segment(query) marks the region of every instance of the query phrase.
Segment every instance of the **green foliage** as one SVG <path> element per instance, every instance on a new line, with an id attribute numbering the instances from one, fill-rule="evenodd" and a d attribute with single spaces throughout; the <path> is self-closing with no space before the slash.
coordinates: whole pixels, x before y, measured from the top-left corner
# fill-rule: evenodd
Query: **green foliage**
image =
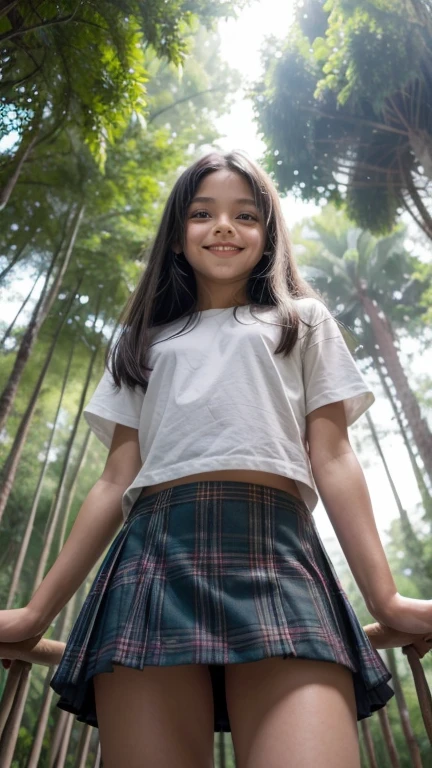
<path id="1" fill-rule="evenodd" d="M 319 215 L 294 228 L 293 236 L 299 250 L 298 259 L 304 274 L 319 292 L 324 294 L 341 321 L 348 326 L 356 329 L 357 343 L 363 344 L 367 351 L 374 342 L 367 324 L 358 322 L 363 318 L 362 291 L 375 301 L 396 329 L 407 329 L 419 335 L 425 330 L 424 322 L 426 311 L 424 293 L 428 288 L 428 275 L 423 262 L 403 247 L 407 231 L 400 225 L 390 235 L 379 238 L 360 228 L 356 228 L 343 212 L 328 204 Z"/>
<path id="2" fill-rule="evenodd" d="M 36 518 L 15 604 L 23 604 L 30 594 L 74 416 L 76 412 L 92 348 L 97 344 L 104 324 L 104 346 L 145 264 L 145 251 L 153 237 L 166 197 L 180 167 L 189 163 L 200 145 L 217 139 L 213 118 L 224 111 L 238 79 L 219 59 L 217 35 L 195 27 L 195 38 L 183 37 L 190 54 L 184 56 L 182 69 L 157 57 L 151 46 L 142 51 L 142 61 L 150 74 L 145 111 L 135 112 L 124 129 L 105 143 L 103 166 L 78 127 L 66 122 L 48 141 L 38 144 L 23 167 L 16 188 L 2 216 L 0 235 L 0 268 L 6 268 L 19 258 L 3 284 L 17 289 L 19 276 L 34 278 L 40 271 L 44 276 L 53 254 L 61 245 L 64 228 L 70 212 L 84 202 L 85 211 L 69 266 L 53 309 L 44 324 L 20 384 L 14 407 L 0 445 L 0 464 L 4 464 L 53 337 L 64 302 L 75 292 L 75 299 L 43 385 L 0 532 L 0 548 L 3 566 L 0 572 L 0 596 L 4 604 L 53 425 L 60 389 L 70 350 L 75 349 Z M 75 489 L 68 529 L 71 525 L 85 496 L 102 469 L 107 450 L 93 442 Z M 10 375 L 28 314 L 24 313 L 1 355 L 0 390 Z M 67 496 L 86 427 L 81 422 L 72 453 L 66 491 Z M 101 351 L 90 388 L 91 392 L 102 373 L 104 350 Z M 81 73 L 80 88 L 94 88 L 93 74 Z M 60 531 L 56 533 L 50 563 L 54 557 Z M 91 327 L 96 313 L 100 319 L 96 330 Z M 3 331 L 8 324 L 0 321 Z"/>
<path id="3" fill-rule="evenodd" d="M 143 2 L 132 0 L 75 3 L 71 0 L 61 4 L 50 2 L 23 2 L 0 14 L 0 57 L 1 61 L 0 122 L 2 135 L 13 129 L 17 130 L 25 147 L 36 134 L 38 142 L 48 140 L 66 127 L 73 128 L 86 143 L 102 167 L 107 145 L 118 139 L 129 124 L 133 115 L 143 112 L 147 101 L 146 86 L 149 77 L 146 67 L 146 57 L 149 47 L 160 58 L 164 58 L 178 66 L 186 61 L 191 47 L 191 35 L 197 32 L 199 20 L 210 29 L 215 19 L 232 15 L 242 2 L 198 0 L 177 0 L 167 3 L 162 0 Z"/>
<path id="4" fill-rule="evenodd" d="M 323 204 L 330 201 L 345 207 L 350 217 L 360 226 L 378 234 L 389 232 L 407 200 L 428 234 L 432 238 L 432 220 L 424 206 L 422 188 L 432 177 L 432 166 L 428 160 L 432 146 L 430 113 L 431 89 L 432 9 L 428 4 L 418 11 L 417 3 L 346 0 L 309 0 L 307 4 L 299 3 L 298 18 L 284 46 L 275 51 L 274 40 L 270 40 L 264 53 L 265 77 L 255 88 L 255 111 L 267 148 L 265 158 L 268 170 L 273 173 L 282 191 L 292 190 L 297 196 Z"/>

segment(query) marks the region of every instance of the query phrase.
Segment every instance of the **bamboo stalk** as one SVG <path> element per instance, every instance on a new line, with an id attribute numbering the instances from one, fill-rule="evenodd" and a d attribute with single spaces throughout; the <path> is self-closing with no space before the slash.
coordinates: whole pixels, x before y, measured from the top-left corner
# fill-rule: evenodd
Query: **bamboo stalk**
<path id="1" fill-rule="evenodd" d="M 63 378 L 61 391 L 57 406 L 53 424 L 45 452 L 44 462 L 40 473 L 24 535 L 22 540 L 19 554 L 17 559 L 15 565 L 10 587 L 6 608 L 12 607 L 18 589 L 22 571 L 34 526 L 34 522 L 37 514 L 39 502 L 45 477 L 48 469 L 50 452 L 56 431 L 65 392 L 71 367 L 75 346 L 75 342 L 71 346 Z"/>

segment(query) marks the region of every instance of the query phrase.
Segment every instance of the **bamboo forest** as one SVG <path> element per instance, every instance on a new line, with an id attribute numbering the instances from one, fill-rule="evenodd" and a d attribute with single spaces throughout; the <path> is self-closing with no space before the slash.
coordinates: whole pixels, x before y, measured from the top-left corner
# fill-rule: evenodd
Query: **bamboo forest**
<path id="1" fill-rule="evenodd" d="M 270 174 L 281 198 L 301 274 L 323 298 L 343 329 L 349 349 L 377 398 L 371 409 L 350 430 L 351 442 L 365 473 L 381 539 L 399 592 L 409 598 L 432 598 L 432 0 L 195 0 L 64 0 L 0 0 L 0 609 L 24 607 L 60 553 L 83 502 L 104 467 L 108 451 L 91 432 L 82 414 L 104 370 L 106 355 L 118 333 L 123 309 L 143 270 L 167 198 L 181 171 L 212 148 L 244 150 Z M 26 642 L 0 647 L 0 768 L 95 768 L 102 765 L 98 730 L 60 709 L 50 683 L 72 627 L 100 564 L 100 560 L 53 622 L 36 648 Z M 394 696 L 384 708 L 358 723 L 362 768 L 426 768 L 432 765 L 432 653 L 419 654 L 395 634 L 388 640 L 377 637 L 375 646 L 391 673 Z M 320 507 L 316 517 L 323 541 L 361 625 L 373 637 L 375 620 L 368 610 L 334 533 Z M 215 733 L 214 766 L 235 768 L 231 733 Z"/>

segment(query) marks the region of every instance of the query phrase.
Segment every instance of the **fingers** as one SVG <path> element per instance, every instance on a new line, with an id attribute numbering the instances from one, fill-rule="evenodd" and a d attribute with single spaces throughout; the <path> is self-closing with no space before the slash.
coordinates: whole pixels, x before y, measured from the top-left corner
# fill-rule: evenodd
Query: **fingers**
<path id="1" fill-rule="evenodd" d="M 410 644 L 414 647 L 420 658 L 423 658 L 426 654 L 432 650 L 432 645 L 431 641 L 423 639 L 418 639 Z"/>

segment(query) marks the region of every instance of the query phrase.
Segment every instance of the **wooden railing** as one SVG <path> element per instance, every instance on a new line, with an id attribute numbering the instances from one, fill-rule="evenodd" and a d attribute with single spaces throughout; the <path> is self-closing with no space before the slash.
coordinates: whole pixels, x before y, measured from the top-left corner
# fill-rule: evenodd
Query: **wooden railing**
<path id="1" fill-rule="evenodd" d="M 11 768 L 20 726 L 30 685 L 30 672 L 33 664 L 54 667 L 59 664 L 65 647 L 64 643 L 43 638 L 37 641 L 31 640 L 20 643 L 6 644 L 0 643 L 0 658 L 12 660 L 0 705 L 0 768 Z M 431 694 L 416 645 L 408 642 L 410 636 L 390 630 L 384 630 L 378 623 L 363 627 L 375 649 L 401 648 L 407 659 L 411 669 L 426 733 L 432 746 L 432 701 Z M 64 768 L 66 760 L 74 716 L 61 711 L 51 747 L 50 765 L 56 768 Z M 386 708 L 378 713 L 381 728 L 386 744 L 392 768 L 399 768 L 399 762 L 391 731 Z M 75 764 L 79 768 L 88 768 L 88 757 L 91 738 L 95 731 L 91 726 L 83 726 Z M 360 731 L 370 768 L 378 768 L 368 721 L 363 719 L 360 724 Z M 27 763 L 28 768 L 37 767 L 42 744 L 43 732 L 38 737 L 41 745 L 34 745 L 33 755 Z M 423 768 L 416 744 L 411 754 L 413 768 Z M 408 744 L 413 737 L 409 722 L 404 724 L 402 716 L 402 725 Z M 99 745 L 92 760 L 92 768 L 99 768 L 101 760 Z M 401 712 L 406 707 L 400 697 L 404 695 L 395 687 L 395 695 Z M 49 709 L 51 698 L 47 696 L 46 705 Z M 427 649 L 422 647 L 421 654 Z"/>

